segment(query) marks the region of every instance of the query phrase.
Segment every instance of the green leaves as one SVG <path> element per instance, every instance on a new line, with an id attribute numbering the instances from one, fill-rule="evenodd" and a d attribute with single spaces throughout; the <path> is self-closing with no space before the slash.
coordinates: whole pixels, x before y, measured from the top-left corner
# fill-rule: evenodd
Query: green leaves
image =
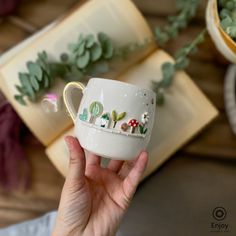
<path id="1" fill-rule="evenodd" d="M 105 59 L 111 59 L 113 55 L 114 51 L 113 43 L 112 42 L 110 38 L 105 34 L 101 32 L 98 35 L 98 39 L 102 47 L 103 57 Z"/>
<path id="2" fill-rule="evenodd" d="M 102 50 L 101 46 L 97 43 L 96 43 L 92 46 L 91 51 L 91 61 L 94 62 L 100 59 L 102 55 Z"/>
<path id="3" fill-rule="evenodd" d="M 117 121 L 119 121 L 123 119 L 126 115 L 126 112 L 123 112 L 119 114 L 117 118 Z"/>
<path id="4" fill-rule="evenodd" d="M 31 84 L 35 91 L 39 91 L 39 84 L 36 77 L 32 75 L 30 75 L 30 80 Z"/>
<path id="5" fill-rule="evenodd" d="M 40 67 L 41 66 L 31 61 L 30 61 L 28 62 L 27 63 L 27 67 L 30 74 L 35 77 L 40 81 L 42 80 L 43 74 L 42 68 Z"/>
<path id="6" fill-rule="evenodd" d="M 97 34 L 97 38 L 96 39 L 94 35 L 90 34 L 86 36 L 85 37 L 81 34 L 77 43 L 69 44 L 69 48 L 67 48 L 71 51 L 72 55 L 71 58 L 73 63 L 77 65 L 79 69 L 84 70 L 85 70 L 92 66 L 96 62 L 103 59 L 107 60 L 112 58 L 113 56 L 114 51 L 114 47 L 112 42 L 110 38 L 104 33 L 101 32 Z"/>
<path id="7" fill-rule="evenodd" d="M 179 31 L 185 28 L 188 24 L 188 23 L 195 15 L 200 2 L 199 0 L 189 0 L 185 1 L 181 0 L 176 0 L 178 13 L 175 15 L 168 17 L 168 21 L 167 25 L 163 28 L 163 31 L 160 27 L 156 27 L 155 31 L 154 31 L 156 39 L 158 43 L 158 44 L 162 45 L 168 42 L 171 38 L 175 38 L 179 33 Z"/>
<path id="8" fill-rule="evenodd" d="M 114 109 L 112 112 L 112 120 L 115 122 L 122 120 L 126 115 L 126 112 L 121 112 L 123 113 L 117 114 L 117 113 Z"/>
<path id="9" fill-rule="evenodd" d="M 174 65 L 171 63 L 167 62 L 163 64 L 161 70 L 162 68 L 162 72 L 163 80 L 161 82 L 162 87 L 166 88 L 170 86 L 172 82 L 175 71 Z"/>
<path id="10" fill-rule="evenodd" d="M 191 43 L 187 44 L 182 48 L 178 50 L 175 56 L 175 63 L 168 62 L 164 63 L 163 64 L 161 68 L 162 74 L 162 79 L 159 81 L 153 81 L 153 82 L 152 86 L 157 95 L 156 97 L 157 105 L 163 105 L 165 101 L 164 92 L 164 91 L 170 87 L 173 81 L 174 76 L 176 72 L 176 71 L 185 69 L 188 66 L 189 62 L 188 56 L 197 51 L 197 46 L 201 43 L 203 42 L 205 33 L 206 33 L 206 30 L 203 30 Z"/>
<path id="11" fill-rule="evenodd" d="M 68 44 L 68 52 L 65 52 L 60 55 L 59 61 L 54 61 L 50 59 L 45 51 L 39 52 L 35 61 L 27 61 L 26 66 L 27 70 L 23 73 L 19 73 L 19 84 L 15 86 L 18 93 L 15 98 L 21 105 L 26 104 L 26 99 L 32 102 L 36 102 L 54 83 L 55 79 L 60 78 L 66 81 L 80 81 L 86 78 L 86 75 L 94 75 L 96 76 L 108 72 L 110 68 L 109 65 L 110 60 L 116 58 L 117 56 L 122 58 L 122 59 L 130 53 L 143 48 L 148 44 L 146 43 L 130 43 L 119 48 L 115 48 L 111 39 L 108 35 L 100 31 L 97 35 L 90 34 L 86 35 L 80 34 L 77 41 Z M 122 119 L 123 114 L 120 114 L 118 119 Z M 95 110 L 95 106 L 92 113 L 96 113 Z"/>
<path id="12" fill-rule="evenodd" d="M 100 102 L 96 101 L 94 102 L 90 105 L 89 110 L 91 114 L 93 117 L 97 117 L 101 115 L 103 111 L 103 106 Z"/>
<path id="13" fill-rule="evenodd" d="M 82 69 L 86 67 L 89 63 L 90 59 L 90 54 L 87 50 L 82 56 L 78 57 L 77 64 L 78 68 Z"/>
<path id="14" fill-rule="evenodd" d="M 220 0 L 219 3 L 219 14 L 221 22 L 221 26 L 226 33 L 234 40 L 236 41 L 236 1 L 232 0 Z"/>
<path id="15" fill-rule="evenodd" d="M 26 104 L 26 103 L 22 95 L 15 95 L 14 97 L 16 101 L 20 104 L 25 106 Z"/>
<path id="16" fill-rule="evenodd" d="M 142 134 L 146 134 L 147 132 L 147 128 L 146 128 L 142 125 L 139 124 L 139 132 Z"/>
<path id="17" fill-rule="evenodd" d="M 63 74 L 64 72 L 63 68 L 64 67 L 59 64 L 55 65 L 55 63 L 53 63 L 49 64 L 47 54 L 44 50 L 43 52 L 38 53 L 38 56 L 36 62 L 30 61 L 26 63 L 26 66 L 28 70 L 28 72 L 24 73 L 19 73 L 19 76 L 18 74 L 20 84 L 15 86 L 19 94 L 15 95 L 15 99 L 22 105 L 26 105 L 25 97 L 29 99 L 28 100 L 35 103 L 42 92 L 49 88 L 53 81 L 54 77 L 54 76 L 58 76 Z"/>
<path id="18" fill-rule="evenodd" d="M 35 100 L 35 94 L 32 86 L 30 82 L 30 76 L 28 74 L 24 73 L 19 73 L 19 78 L 21 85 L 22 91 L 23 91 L 25 92 L 21 95 L 27 95 L 31 100 Z"/>
<path id="19" fill-rule="evenodd" d="M 117 121 L 117 114 L 115 110 L 113 110 L 112 113 L 112 119 L 113 121 Z"/>

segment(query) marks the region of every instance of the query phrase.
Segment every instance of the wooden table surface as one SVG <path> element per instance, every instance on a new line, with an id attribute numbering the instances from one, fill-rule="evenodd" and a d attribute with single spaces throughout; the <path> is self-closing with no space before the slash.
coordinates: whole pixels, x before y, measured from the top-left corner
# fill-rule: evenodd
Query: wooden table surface
<path id="1" fill-rule="evenodd" d="M 236 161 L 236 139 L 230 129 L 224 109 L 223 92 L 224 77 L 227 67 L 227 63 L 223 57 L 217 52 L 209 36 L 207 36 L 205 41 L 201 46 L 198 52 L 192 56 L 192 61 L 187 71 L 194 81 L 202 90 L 220 111 L 220 116 L 168 161 L 170 162 L 178 155 L 183 155 L 186 157 L 194 159 L 199 158 L 206 158 L 213 162 L 217 161 L 217 159 Z M 31 166 L 31 188 L 26 192 L 20 192 L 8 193 L 0 192 L 0 227 L 5 226 L 41 215 L 48 211 L 57 208 L 61 190 L 64 180 L 49 161 L 44 153 L 44 148 L 36 142 L 30 142 L 26 149 L 27 157 L 29 158 Z M 33 0 L 24 0 L 15 14 L 4 19 L 0 19 L 0 53 L 2 53 L 35 32 L 40 29 L 72 7 L 78 1 L 74 0 L 43 0 L 39 1 Z M 156 25 L 164 25 L 166 20 L 166 16 L 175 12 L 174 0 L 134 0 L 138 7 L 143 13 L 152 27 Z M 177 48 L 193 39 L 205 26 L 204 14 L 206 1 L 202 0 L 197 16 L 191 23 L 190 27 L 182 32 L 178 38 L 170 42 L 163 48 L 172 55 Z"/>

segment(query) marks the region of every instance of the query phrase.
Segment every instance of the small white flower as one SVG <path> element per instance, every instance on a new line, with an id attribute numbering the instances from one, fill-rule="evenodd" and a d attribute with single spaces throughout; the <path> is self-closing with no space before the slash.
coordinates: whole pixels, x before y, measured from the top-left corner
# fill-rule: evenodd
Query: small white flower
<path id="1" fill-rule="evenodd" d="M 142 114 L 141 120 L 143 124 L 147 124 L 149 120 L 150 117 L 149 116 L 148 112 L 146 112 Z"/>

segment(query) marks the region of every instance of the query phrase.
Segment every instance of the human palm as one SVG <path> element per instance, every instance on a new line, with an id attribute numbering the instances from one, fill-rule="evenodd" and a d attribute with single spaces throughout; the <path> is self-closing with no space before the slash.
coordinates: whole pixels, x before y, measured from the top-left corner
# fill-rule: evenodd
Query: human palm
<path id="1" fill-rule="evenodd" d="M 129 205 L 137 186 L 141 176 L 147 164 L 147 154 L 143 151 L 136 160 L 128 163 L 121 161 L 111 160 L 106 168 L 100 167 L 100 157 L 90 153 L 86 153 L 86 159 L 85 154 L 78 141 L 72 137 L 67 137 L 66 139 L 70 152 L 70 165 L 69 170 L 62 193 L 56 224 L 53 235 L 60 236 L 78 235 L 101 236 L 114 235 L 125 212 Z"/>

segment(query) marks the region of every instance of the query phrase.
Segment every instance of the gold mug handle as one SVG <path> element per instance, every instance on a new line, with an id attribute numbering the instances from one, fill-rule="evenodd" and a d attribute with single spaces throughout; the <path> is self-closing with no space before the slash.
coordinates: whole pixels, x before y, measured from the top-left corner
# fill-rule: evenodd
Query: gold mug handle
<path id="1" fill-rule="evenodd" d="M 69 82 L 65 87 L 63 92 L 63 96 L 64 102 L 69 113 L 75 125 L 77 114 L 77 113 L 76 109 L 73 104 L 72 99 L 72 90 L 74 89 L 78 89 L 82 91 L 82 94 L 85 88 L 85 87 L 82 83 L 78 82 Z"/>

